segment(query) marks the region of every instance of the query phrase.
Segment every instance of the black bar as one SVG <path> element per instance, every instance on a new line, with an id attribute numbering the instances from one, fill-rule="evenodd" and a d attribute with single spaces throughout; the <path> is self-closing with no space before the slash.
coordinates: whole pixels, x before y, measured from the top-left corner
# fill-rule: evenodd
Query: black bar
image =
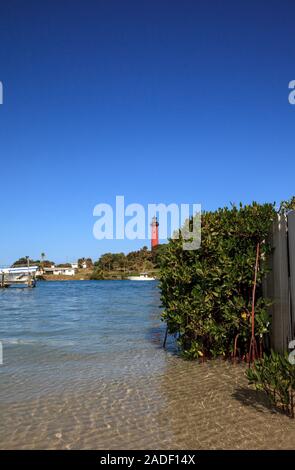
<path id="1" fill-rule="evenodd" d="M 294 466 L 295 458 L 295 451 L 199 451 L 193 450 L 179 451 L 175 450 L 155 451 L 151 450 L 145 451 L 139 451 L 113 450 L 106 451 L 96 450 L 85 451 L 81 450 L 65 451 L 61 450 L 55 451 L 25 451 L 19 450 L 14 451 L 4 450 L 0 452 L 0 463 L 17 464 L 22 464 L 26 463 L 39 465 L 43 463 L 47 465 L 58 463 L 68 463 L 87 465 L 91 465 L 91 468 L 104 468 L 110 465 L 133 469 L 154 467 L 158 465 L 165 466 L 172 466 L 192 468 L 207 468 L 209 464 L 214 464 L 220 466 L 223 464 L 231 465 L 250 464 L 263 465 L 267 463 L 284 465 L 286 463 L 292 463 Z"/>

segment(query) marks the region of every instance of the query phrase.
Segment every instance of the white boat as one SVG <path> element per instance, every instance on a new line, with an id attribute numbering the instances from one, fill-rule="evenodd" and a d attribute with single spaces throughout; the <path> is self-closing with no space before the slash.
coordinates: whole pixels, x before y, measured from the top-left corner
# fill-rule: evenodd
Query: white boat
<path id="1" fill-rule="evenodd" d="M 152 281 L 157 280 L 153 277 L 149 277 L 147 273 L 140 273 L 140 275 L 138 276 L 131 276 L 127 278 L 128 280 L 135 281 Z"/>
<path id="2" fill-rule="evenodd" d="M 26 284 L 31 287 L 35 287 L 36 283 L 36 274 L 38 270 L 38 266 L 33 266 L 29 267 L 24 267 L 4 268 L 0 268 L 0 287 L 7 287 L 14 284 Z"/>

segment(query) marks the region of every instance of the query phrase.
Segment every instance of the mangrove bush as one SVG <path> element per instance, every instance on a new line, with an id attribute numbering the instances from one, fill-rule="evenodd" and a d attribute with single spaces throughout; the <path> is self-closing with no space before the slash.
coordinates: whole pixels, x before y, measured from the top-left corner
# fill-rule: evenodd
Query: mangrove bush
<path id="1" fill-rule="evenodd" d="M 289 362 L 288 354 L 281 355 L 272 351 L 270 355 L 265 355 L 260 359 L 254 362 L 253 367 L 249 368 L 246 372 L 249 382 L 249 384 L 253 384 L 257 390 L 266 392 L 271 404 L 281 409 L 294 419 L 294 411 L 295 405 L 294 401 L 295 393 L 295 366 Z"/>
<path id="2" fill-rule="evenodd" d="M 181 237 L 170 240 L 162 257 L 160 278 L 161 298 L 164 309 L 163 318 L 167 323 L 169 333 L 177 333 L 182 354 L 188 358 L 230 356 L 233 351 L 235 339 L 241 356 L 245 355 L 249 346 L 251 330 L 251 308 L 253 281 L 257 244 L 260 244 L 259 270 L 257 279 L 255 335 L 260 339 L 269 330 L 268 303 L 262 296 L 262 281 L 267 271 L 267 259 L 270 252 L 269 234 L 276 212 L 273 204 L 262 204 L 255 203 L 251 205 L 226 207 L 213 212 L 202 212 L 202 237 L 200 250 L 184 251 Z"/>

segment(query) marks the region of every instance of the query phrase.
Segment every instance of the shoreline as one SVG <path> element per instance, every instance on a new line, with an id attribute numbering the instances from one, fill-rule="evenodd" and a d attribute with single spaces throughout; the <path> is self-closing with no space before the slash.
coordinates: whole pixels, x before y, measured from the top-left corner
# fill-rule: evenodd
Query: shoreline
<path id="1" fill-rule="evenodd" d="M 143 281 L 133 281 L 126 278 L 124 279 L 113 278 L 99 279 L 78 279 L 73 276 L 74 277 L 68 276 L 67 278 L 56 276 L 56 277 L 54 280 L 53 278 L 47 279 L 37 279 L 37 282 L 45 282 L 64 281 L 64 282 L 71 281 L 82 281 L 86 282 L 89 281 L 93 282 L 102 281 L 121 281 L 140 282 L 145 282 Z M 160 279 L 155 279 L 154 282 L 159 280 Z M 152 282 L 154 281 L 150 281 L 148 282 Z"/>

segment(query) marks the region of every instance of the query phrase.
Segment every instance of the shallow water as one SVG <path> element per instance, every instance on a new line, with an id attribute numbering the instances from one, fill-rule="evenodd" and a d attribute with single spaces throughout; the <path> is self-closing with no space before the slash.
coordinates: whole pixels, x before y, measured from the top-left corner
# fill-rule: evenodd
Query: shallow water
<path id="1" fill-rule="evenodd" d="M 258 400 L 248 391 L 242 366 L 235 367 L 223 362 L 213 362 L 202 365 L 184 361 L 177 356 L 171 339 L 167 352 L 161 348 L 165 326 L 160 322 L 159 293 L 156 282 L 102 281 L 39 282 L 37 289 L 0 289 L 0 339 L 3 343 L 4 363 L 0 368 L 0 448 L 78 448 L 117 449 L 122 448 L 157 449 L 172 448 L 295 448 L 295 427 L 289 418 L 270 411 L 262 400 Z"/>
<path id="2" fill-rule="evenodd" d="M 47 396 L 49 391 L 62 392 L 81 386 L 85 387 L 97 380 L 115 380 L 130 377 L 136 377 L 148 374 L 151 358 L 153 363 L 153 368 L 162 367 L 163 356 L 158 355 L 156 365 L 154 352 L 160 345 L 164 325 L 160 323 L 159 294 L 156 282 L 105 281 L 91 282 L 68 281 L 70 282 L 39 282 L 37 289 L 10 289 L 0 290 L 0 333 L 4 351 L 4 364 L 1 368 L 1 390 L 7 387 L 7 393 L 1 393 L 1 401 L 6 403 L 24 399 Z"/>

